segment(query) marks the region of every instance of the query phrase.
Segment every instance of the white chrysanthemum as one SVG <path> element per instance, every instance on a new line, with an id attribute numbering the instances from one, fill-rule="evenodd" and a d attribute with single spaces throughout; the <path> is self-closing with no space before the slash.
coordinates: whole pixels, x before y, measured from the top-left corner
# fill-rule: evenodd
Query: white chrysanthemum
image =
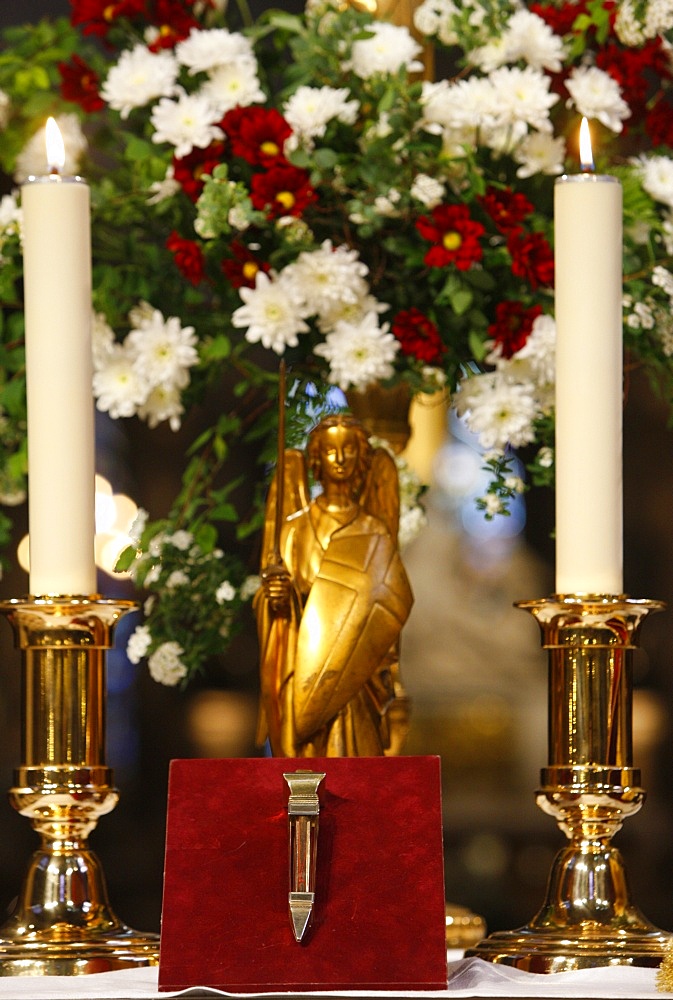
<path id="1" fill-rule="evenodd" d="M 238 328 L 246 328 L 245 339 L 252 343 L 261 342 L 265 348 L 274 350 L 279 355 L 284 353 L 286 347 L 298 346 L 298 334 L 307 332 L 309 328 L 304 321 L 304 306 L 298 301 L 292 283 L 283 281 L 277 275 L 273 279 L 261 271 L 257 274 L 255 288 L 240 288 L 239 292 L 244 304 L 233 313 L 232 324 Z"/>
<path id="2" fill-rule="evenodd" d="M 177 641 L 169 641 L 161 644 L 150 656 L 148 662 L 149 672 L 154 680 L 168 686 L 174 686 L 187 675 L 187 670 L 181 659 L 184 651 Z"/>
<path id="3" fill-rule="evenodd" d="M 571 102 L 576 108 L 579 114 L 591 119 L 596 119 L 612 131 L 618 133 L 622 131 L 624 119 L 628 118 L 631 113 L 621 94 L 621 88 L 612 76 L 596 66 L 581 66 L 573 69 L 565 84 L 571 96 Z"/>
<path id="4" fill-rule="evenodd" d="M 190 382 L 188 370 L 198 362 L 197 341 L 193 326 L 182 327 L 178 317 L 165 318 L 159 310 L 154 310 L 150 318 L 143 321 L 127 335 L 125 342 L 130 350 L 134 352 L 138 367 L 153 385 L 167 384 L 183 388 Z"/>
<path id="5" fill-rule="evenodd" d="M 131 663 L 138 664 L 146 654 L 149 648 L 152 639 L 149 627 L 146 625 L 138 625 L 127 641 L 126 653 L 127 657 Z"/>
<path id="6" fill-rule="evenodd" d="M 225 65 L 220 66 L 211 71 L 209 79 L 205 81 L 201 89 L 201 95 L 208 100 L 220 118 L 229 110 L 237 106 L 246 107 L 253 104 L 262 103 L 266 100 L 266 96 L 260 85 L 257 73 L 257 62 L 251 59 L 239 58 Z"/>
<path id="7" fill-rule="evenodd" d="M 103 366 L 110 357 L 113 351 L 115 343 L 115 337 L 114 332 L 108 323 L 103 313 L 94 312 L 92 316 L 92 323 L 91 327 L 92 339 L 92 350 L 94 370 L 96 370 Z"/>
<path id="8" fill-rule="evenodd" d="M 367 79 L 377 74 L 395 73 L 404 66 L 409 72 L 417 72 L 423 70 L 423 64 L 415 58 L 422 52 L 421 46 L 415 41 L 407 28 L 384 22 L 376 22 L 367 28 L 373 35 L 369 38 L 356 40 L 353 44 L 351 55 L 353 72 L 362 79 Z"/>
<path id="9" fill-rule="evenodd" d="M 175 52 L 180 64 L 187 67 L 191 75 L 201 72 L 207 72 L 241 58 L 248 58 L 254 60 L 253 48 L 250 40 L 240 33 L 221 28 L 203 30 L 192 28 L 189 37 L 177 45 Z"/>
<path id="10" fill-rule="evenodd" d="M 296 300 L 305 302 L 307 315 L 323 316 L 332 312 L 336 303 L 357 303 L 369 289 L 365 280 L 369 268 L 359 259 L 358 251 L 341 245 L 334 248 L 330 240 L 325 240 L 319 250 L 302 252 L 295 262 L 283 269 L 281 276 L 285 283 L 292 288 Z"/>
<path id="11" fill-rule="evenodd" d="M 18 204 L 16 197 L 12 194 L 5 194 L 0 200 L 0 233 L 4 236 L 14 235 L 21 232 L 22 228 L 22 211 Z"/>
<path id="12" fill-rule="evenodd" d="M 66 176 L 77 175 L 80 162 L 89 145 L 82 130 L 79 117 L 74 114 L 63 114 L 55 118 L 62 136 L 65 150 L 65 162 L 62 172 Z M 42 126 L 28 141 L 16 159 L 14 178 L 19 184 L 32 175 L 37 176 L 45 175 L 47 169 L 45 132 L 46 126 Z"/>
<path id="13" fill-rule="evenodd" d="M 323 136 L 328 122 L 335 119 L 345 124 L 354 124 L 359 108 L 359 101 L 349 100 L 350 94 L 347 88 L 320 87 L 300 86 L 288 100 L 283 109 L 283 116 L 300 140 L 311 139 Z"/>
<path id="14" fill-rule="evenodd" d="M 549 117 L 550 110 L 558 100 L 558 96 L 550 92 L 551 79 L 536 68 L 501 67 L 490 74 L 490 81 L 494 92 L 496 124 L 501 127 L 510 127 L 523 122 L 534 129 L 544 132 L 551 131 L 552 127 Z"/>
<path id="15" fill-rule="evenodd" d="M 394 374 L 393 364 L 400 344 L 389 331 L 389 323 L 379 327 L 376 313 L 370 312 L 357 324 L 340 321 L 324 342 L 315 348 L 315 353 L 328 361 L 330 368 L 328 378 L 331 383 L 336 384 L 343 390 L 350 388 L 364 388 L 374 382 L 389 378 Z"/>
<path id="16" fill-rule="evenodd" d="M 490 78 L 473 77 L 453 83 L 443 80 L 436 83 L 424 83 L 421 101 L 423 108 L 423 128 L 438 135 L 445 129 L 457 130 L 493 127 L 497 122 L 498 100 Z"/>
<path id="17" fill-rule="evenodd" d="M 426 208 L 431 209 L 441 203 L 444 197 L 446 189 L 444 183 L 429 175 L 421 173 L 416 175 L 412 183 L 410 191 L 411 197 L 423 204 Z"/>
<path id="18" fill-rule="evenodd" d="M 146 421 L 151 429 L 166 421 L 174 432 L 179 430 L 184 409 L 180 389 L 175 385 L 158 385 L 151 388 L 142 404 L 138 408 L 138 415 L 141 419 Z"/>
<path id="19" fill-rule="evenodd" d="M 219 118 L 210 101 L 205 97 L 198 94 L 188 94 L 181 90 L 177 99 L 162 98 L 151 112 L 151 124 L 155 130 L 151 140 L 156 143 L 165 142 L 175 147 L 175 155 L 179 158 L 187 156 L 194 147 L 205 148 L 215 140 L 223 138 L 223 131 L 214 122 Z"/>
<path id="20" fill-rule="evenodd" d="M 673 158 L 661 155 L 653 156 L 644 156 L 635 161 L 644 189 L 654 200 L 673 208 Z"/>
<path id="21" fill-rule="evenodd" d="M 218 588 L 215 594 L 216 603 L 221 604 L 234 600 L 236 593 L 234 586 L 228 581 L 224 581 Z"/>
<path id="22" fill-rule="evenodd" d="M 390 304 L 381 302 L 370 293 L 367 285 L 363 282 L 363 295 L 353 302 L 347 302 L 341 299 L 332 301 L 330 308 L 326 309 L 318 319 L 319 330 L 324 334 L 331 332 L 341 321 L 356 325 L 369 313 L 382 314 L 388 310 Z"/>
<path id="23" fill-rule="evenodd" d="M 547 23 L 538 15 L 522 7 L 514 13 L 508 21 L 504 34 L 505 45 L 507 53 L 507 62 L 512 63 L 522 60 L 532 67 L 558 72 L 562 69 L 565 50 L 563 40 L 553 32 Z"/>
<path id="24" fill-rule="evenodd" d="M 454 26 L 454 16 L 460 12 L 452 0 L 424 0 L 414 12 L 414 26 L 421 35 L 428 37 L 436 35 L 443 44 L 450 46 L 458 44 L 460 40 Z"/>
<path id="25" fill-rule="evenodd" d="M 169 98 L 175 93 L 178 70 L 178 64 L 172 53 L 165 50 L 153 52 L 143 45 L 139 44 L 132 49 L 123 51 L 116 65 L 111 68 L 100 92 L 101 96 L 112 109 L 119 111 L 122 118 L 126 119 L 134 108 L 142 107 L 160 97 Z"/>
<path id="26" fill-rule="evenodd" d="M 566 147 L 564 137 L 557 137 L 545 132 L 534 131 L 526 135 L 513 151 L 513 157 L 520 165 L 517 171 L 517 176 L 523 179 L 528 178 L 537 174 L 558 175 L 563 172 Z"/>
<path id="27" fill-rule="evenodd" d="M 535 440 L 534 421 L 539 414 L 534 392 L 531 386 L 511 381 L 500 371 L 468 377 L 460 384 L 452 400 L 457 413 L 464 418 L 467 425 L 477 436 L 482 447 L 503 449 L 508 445 L 518 448 Z"/>
<path id="28" fill-rule="evenodd" d="M 112 418 L 131 417 L 136 413 L 137 409 L 146 399 L 149 389 L 148 385 L 138 372 L 133 354 L 125 349 L 122 345 L 116 344 L 106 357 L 101 360 L 100 366 L 93 373 L 93 388 L 97 407 L 100 411 L 109 413 Z"/>

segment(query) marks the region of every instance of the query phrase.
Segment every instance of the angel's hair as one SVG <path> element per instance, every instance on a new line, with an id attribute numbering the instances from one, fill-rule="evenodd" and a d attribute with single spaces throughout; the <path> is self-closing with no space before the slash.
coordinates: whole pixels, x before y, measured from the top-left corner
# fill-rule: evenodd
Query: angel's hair
<path id="1" fill-rule="evenodd" d="M 356 499 L 362 490 L 371 466 L 373 450 L 368 438 L 366 430 L 358 420 L 350 414 L 340 413 L 323 418 L 311 431 L 308 439 L 307 450 L 308 463 L 313 477 L 316 481 L 320 481 L 321 475 L 320 446 L 325 432 L 331 427 L 340 426 L 348 427 L 353 429 L 358 447 L 358 460 L 354 474 L 352 496 Z"/>

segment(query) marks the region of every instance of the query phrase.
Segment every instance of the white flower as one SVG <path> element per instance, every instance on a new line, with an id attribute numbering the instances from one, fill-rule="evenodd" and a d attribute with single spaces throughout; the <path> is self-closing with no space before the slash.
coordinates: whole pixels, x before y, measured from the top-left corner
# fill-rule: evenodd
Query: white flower
<path id="1" fill-rule="evenodd" d="M 495 493 L 488 493 L 480 498 L 484 505 L 484 512 L 487 517 L 492 517 L 502 512 L 504 508 L 502 500 Z"/>
<path id="2" fill-rule="evenodd" d="M 490 82 L 493 89 L 496 126 L 508 128 L 515 125 L 524 123 L 541 132 L 551 131 L 552 126 L 549 117 L 550 110 L 558 100 L 558 96 L 550 92 L 551 79 L 539 70 L 532 67 L 521 69 L 517 67 L 503 67 L 490 74 Z"/>
<path id="3" fill-rule="evenodd" d="M 411 197 L 415 199 L 429 209 L 436 207 L 443 199 L 446 189 L 444 184 L 440 181 L 426 174 L 420 173 L 414 179 L 410 191 Z"/>
<path id="4" fill-rule="evenodd" d="M 5 194 L 0 200 L 0 232 L 4 236 L 14 235 L 21 231 L 22 223 L 22 211 L 14 194 Z"/>
<path id="5" fill-rule="evenodd" d="M 526 135 L 513 151 L 513 157 L 520 166 L 517 171 L 517 176 L 523 179 L 539 174 L 556 175 L 563 173 L 566 148 L 564 137 L 556 137 L 544 132 L 535 131 Z"/>
<path id="6" fill-rule="evenodd" d="M 134 356 L 121 345 L 115 344 L 107 356 L 99 360 L 99 366 L 95 369 L 93 377 L 93 387 L 97 408 L 103 412 L 108 412 L 113 419 L 134 416 L 138 407 L 147 399 L 148 387 L 136 369 Z"/>
<path id="7" fill-rule="evenodd" d="M 151 430 L 163 422 L 168 422 L 171 430 L 176 431 L 180 429 L 182 416 L 184 411 L 180 389 L 177 385 L 159 385 L 151 388 L 142 404 L 138 408 L 137 415 L 141 419 L 146 421 Z"/>
<path id="8" fill-rule="evenodd" d="M 335 305 L 352 304 L 360 301 L 369 290 L 365 278 L 369 269 L 359 258 L 358 251 L 341 245 L 334 248 L 330 240 L 325 240 L 318 250 L 302 252 L 294 263 L 284 268 L 280 275 L 287 285 L 293 289 L 296 300 L 306 302 L 306 313 L 322 316 L 333 312 Z"/>
<path id="9" fill-rule="evenodd" d="M 261 103 L 266 100 L 266 96 L 260 85 L 257 73 L 257 63 L 252 59 L 238 58 L 211 71 L 209 79 L 201 87 L 201 96 L 211 104 L 217 117 L 221 118 L 225 113 L 238 105 L 244 107 L 256 103 Z"/>
<path id="10" fill-rule="evenodd" d="M 373 382 L 391 377 L 394 371 L 393 365 L 400 343 L 388 332 L 389 323 L 379 327 L 377 315 L 371 311 L 357 324 L 340 321 L 332 332 L 327 335 L 325 342 L 315 347 L 315 353 L 325 358 L 330 366 L 328 378 L 331 383 L 336 384 L 343 390 L 352 387 L 363 388 Z"/>
<path id="11" fill-rule="evenodd" d="M 135 518 L 130 527 L 128 533 L 129 537 L 135 544 L 139 543 L 142 534 L 145 529 L 149 516 L 148 511 L 142 508 L 139 508 L 136 514 Z"/>
<path id="12" fill-rule="evenodd" d="M 232 584 L 228 581 L 224 581 L 218 588 L 215 594 L 216 603 L 221 604 L 234 600 L 236 595 L 236 591 Z"/>
<path id="13" fill-rule="evenodd" d="M 148 626 L 139 624 L 129 638 L 127 643 L 126 652 L 127 657 L 131 663 L 138 664 L 146 654 L 150 646 L 152 637 Z"/>
<path id="14" fill-rule="evenodd" d="M 240 596 L 243 601 L 248 600 L 256 594 L 261 584 L 261 578 L 257 575 L 249 575 L 243 582 L 240 588 Z"/>
<path id="15" fill-rule="evenodd" d="M 631 115 L 631 111 L 621 95 L 621 89 L 615 79 L 597 66 L 580 66 L 573 69 L 566 83 L 571 99 L 579 114 L 597 120 L 614 132 L 621 132 L 623 120 Z"/>
<path id="16" fill-rule="evenodd" d="M 184 651 L 177 641 L 169 641 L 161 644 L 150 656 L 148 662 L 149 671 L 154 680 L 165 685 L 174 686 L 187 675 L 187 669 L 180 659 Z"/>
<path id="17" fill-rule="evenodd" d="M 404 66 L 410 72 L 422 71 L 424 65 L 415 58 L 422 52 L 421 47 L 413 38 L 407 28 L 384 22 L 376 22 L 367 28 L 372 34 L 371 38 L 357 40 L 353 43 L 351 56 L 353 72 L 362 79 L 367 79 L 379 73 L 395 73 Z"/>
<path id="18" fill-rule="evenodd" d="M 522 60 L 532 67 L 558 72 L 562 69 L 565 51 L 563 40 L 557 36 L 540 16 L 526 9 L 516 10 L 508 21 L 504 34 L 504 43 L 506 51 L 506 61 L 511 64 Z"/>
<path id="19" fill-rule="evenodd" d="M 504 483 L 505 487 L 515 493 L 520 494 L 524 492 L 525 486 L 523 479 L 519 476 L 511 475 L 505 478 Z"/>
<path id="20" fill-rule="evenodd" d="M 176 46 L 176 56 L 181 65 L 188 67 L 191 75 L 201 72 L 206 72 L 241 58 L 247 58 L 255 62 L 251 43 L 243 34 L 225 29 L 216 29 L 200 30 L 192 27 L 189 37 Z"/>
<path id="21" fill-rule="evenodd" d="M 189 576 L 182 570 L 178 569 L 171 572 L 168 577 L 165 583 L 166 589 L 170 591 L 176 589 L 189 583 Z"/>
<path id="22" fill-rule="evenodd" d="M 180 551 L 188 551 L 194 541 L 194 537 L 192 533 L 184 529 L 180 529 L 165 538 L 165 544 L 171 544 Z"/>
<path id="23" fill-rule="evenodd" d="M 95 312 L 92 316 L 91 332 L 92 336 L 92 348 L 94 371 L 104 366 L 109 359 L 114 350 L 115 340 L 114 332 L 108 323 L 104 314 Z"/>
<path id="24" fill-rule="evenodd" d="M 554 459 L 554 453 L 552 448 L 548 446 L 544 446 L 538 450 L 537 461 L 542 468 L 549 468 L 553 465 Z"/>
<path id="25" fill-rule="evenodd" d="M 175 147 L 175 155 L 179 158 L 185 157 L 194 147 L 205 148 L 212 142 L 223 137 L 223 131 L 214 122 L 218 117 L 210 101 L 205 97 L 180 91 L 177 101 L 163 97 L 151 112 L 151 123 L 155 130 L 151 141 L 158 143 L 166 142 Z"/>
<path id="26" fill-rule="evenodd" d="M 173 165 L 169 163 L 163 180 L 153 182 L 149 187 L 150 195 L 147 199 L 147 205 L 153 205 L 158 204 L 174 196 L 181 188 L 180 183 L 175 179 Z"/>
<path id="27" fill-rule="evenodd" d="M 88 146 L 77 115 L 73 114 L 66 114 L 55 117 L 63 139 L 65 151 L 65 162 L 62 173 L 66 175 L 74 175 L 78 173 L 79 163 Z M 17 157 L 15 166 L 14 179 L 18 182 L 24 182 L 30 175 L 40 176 L 45 174 L 47 168 L 46 151 L 45 125 L 31 137 Z"/>
<path id="28" fill-rule="evenodd" d="M 111 68 L 101 90 L 101 96 L 112 109 L 119 111 L 122 118 L 126 119 L 132 110 L 145 105 L 159 97 L 167 98 L 175 94 L 178 64 L 172 53 L 164 50 L 154 53 L 144 45 L 138 44 L 133 49 L 123 51 L 116 65 Z"/>
<path id="29" fill-rule="evenodd" d="M 261 342 L 265 348 L 274 350 L 278 355 L 283 354 L 287 346 L 293 347 L 298 345 L 298 334 L 307 332 L 309 328 L 303 318 L 304 313 L 302 303 L 298 302 L 291 282 L 284 282 L 277 275 L 274 280 L 261 271 L 257 274 L 255 288 L 240 288 L 239 293 L 245 303 L 232 314 L 232 324 L 238 328 L 246 328 L 245 339 L 252 343 Z"/>
<path id="30" fill-rule="evenodd" d="M 467 425 L 478 437 L 482 447 L 503 449 L 509 444 L 516 448 L 532 442 L 535 437 L 533 423 L 539 412 L 532 387 L 511 381 L 499 371 L 477 375 L 463 380 L 456 391 L 453 401 L 457 413 L 465 419 Z"/>
<path id="31" fill-rule="evenodd" d="M 0 89 L 0 130 L 5 128 L 8 122 L 10 113 L 11 101 L 9 95 Z"/>
<path id="32" fill-rule="evenodd" d="M 143 321 L 126 336 L 125 343 L 134 354 L 138 368 L 153 385 L 166 384 L 183 388 L 189 383 L 188 369 L 198 363 L 197 340 L 193 326 L 182 327 L 177 317 L 169 317 L 165 319 L 159 310 L 153 310 L 151 318 Z"/>
<path id="33" fill-rule="evenodd" d="M 663 155 L 648 156 L 643 156 L 636 161 L 640 174 L 643 187 L 648 194 L 655 200 L 673 208 L 673 159 Z"/>
<path id="34" fill-rule="evenodd" d="M 302 139 L 311 139 L 323 136 L 328 122 L 335 119 L 346 124 L 351 124 L 355 122 L 359 107 L 358 100 L 348 100 L 350 93 L 346 88 L 300 86 L 288 100 L 283 109 L 283 116 L 296 134 Z"/>

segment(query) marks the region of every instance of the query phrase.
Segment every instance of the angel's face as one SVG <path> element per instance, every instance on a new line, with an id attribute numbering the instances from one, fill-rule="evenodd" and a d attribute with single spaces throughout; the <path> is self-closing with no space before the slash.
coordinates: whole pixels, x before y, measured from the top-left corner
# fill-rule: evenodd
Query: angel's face
<path id="1" fill-rule="evenodd" d="M 321 438 L 319 447 L 321 480 L 325 486 L 330 483 L 338 483 L 350 480 L 353 476 L 359 461 L 359 443 L 357 433 L 352 427 L 341 425 L 335 425 L 326 429 Z"/>

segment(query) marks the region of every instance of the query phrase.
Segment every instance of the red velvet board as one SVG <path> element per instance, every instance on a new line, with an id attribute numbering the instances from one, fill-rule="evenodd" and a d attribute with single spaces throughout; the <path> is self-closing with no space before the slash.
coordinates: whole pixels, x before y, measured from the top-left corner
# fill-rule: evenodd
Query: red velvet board
<path id="1" fill-rule="evenodd" d="M 307 992 L 330 990 L 444 990 L 447 984 L 440 766 L 438 757 L 174 760 L 170 767 L 163 907 L 158 989 L 175 991 L 204 985 L 232 993 Z M 301 944 L 294 940 L 288 908 L 288 786 L 282 774 L 300 769 L 327 773 L 319 789 L 320 806 L 316 900 L 312 924 Z"/>

